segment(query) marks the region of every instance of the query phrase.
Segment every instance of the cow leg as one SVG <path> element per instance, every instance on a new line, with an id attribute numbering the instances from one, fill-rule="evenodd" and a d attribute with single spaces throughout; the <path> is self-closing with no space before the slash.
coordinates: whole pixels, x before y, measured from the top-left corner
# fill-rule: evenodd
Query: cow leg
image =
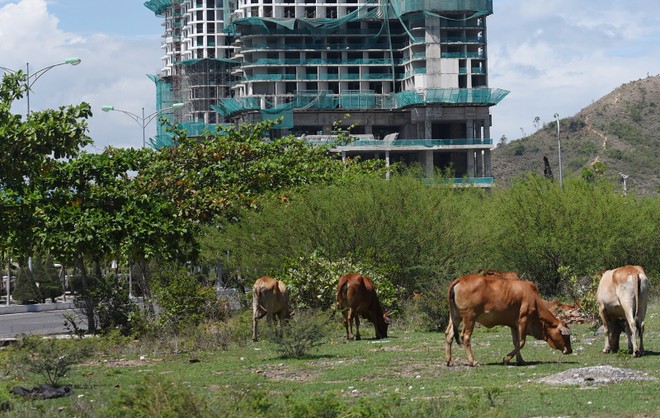
<path id="1" fill-rule="evenodd" d="M 449 323 L 446 329 L 445 334 L 445 342 L 446 362 L 447 366 L 451 366 L 452 362 L 451 348 L 452 348 L 453 341 L 455 337 L 452 320 L 450 317 Z"/>
<path id="2" fill-rule="evenodd" d="M 347 340 L 352 340 L 353 338 L 353 320 L 350 309 L 346 309 L 342 311 L 342 314 L 344 318 L 344 322 L 346 331 L 346 336 Z"/>
<path id="3" fill-rule="evenodd" d="M 610 332 L 609 319 L 607 314 L 603 305 L 599 304 L 599 315 L 601 319 L 605 336 L 605 345 L 602 353 L 608 353 L 612 352 L 611 342 L 612 340 Z"/>
<path id="4" fill-rule="evenodd" d="M 283 322 L 282 313 L 280 312 L 275 314 L 274 315 L 274 326 L 275 326 L 279 336 L 282 337 L 283 333 Z"/>
<path id="5" fill-rule="evenodd" d="M 253 327 L 252 338 L 255 343 L 258 340 L 257 335 L 257 326 L 258 320 L 256 312 L 254 315 L 253 313 Z"/>
<path id="6" fill-rule="evenodd" d="M 514 327 L 511 327 L 512 340 L 515 349 L 505 356 L 503 360 L 503 363 L 508 365 L 510 361 L 515 354 L 518 365 L 523 365 L 524 361 L 521 356 L 520 351 L 523 347 L 525 343 L 525 333 L 518 328 Z M 521 323 L 520 328 L 525 325 Z"/>
<path id="7" fill-rule="evenodd" d="M 472 319 L 464 318 L 463 327 L 461 333 L 461 339 L 465 347 L 466 352 L 468 359 L 468 365 L 474 367 L 479 365 L 475 360 L 471 347 L 471 335 L 474 329 L 475 323 Z"/>
<path id="8" fill-rule="evenodd" d="M 360 332 L 359 327 L 360 326 L 359 315 L 357 314 L 354 315 L 355 325 L 355 340 L 361 340 Z"/>
<path id="9" fill-rule="evenodd" d="M 637 322 L 635 319 L 631 310 L 626 310 L 625 314 L 626 318 L 625 331 L 628 338 L 628 349 L 635 357 L 639 357 L 641 355 L 637 341 L 638 335 L 638 331 Z"/>

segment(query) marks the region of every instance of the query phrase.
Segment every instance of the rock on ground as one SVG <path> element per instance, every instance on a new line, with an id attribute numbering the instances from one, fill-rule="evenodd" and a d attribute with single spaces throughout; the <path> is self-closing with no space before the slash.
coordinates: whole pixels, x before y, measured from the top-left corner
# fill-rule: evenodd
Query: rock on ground
<path id="1" fill-rule="evenodd" d="M 623 369 L 606 365 L 604 366 L 598 366 L 572 369 L 536 380 L 539 382 L 556 385 L 603 385 L 613 383 L 619 383 L 626 380 L 656 380 L 656 378 L 644 372 L 630 369 Z"/>

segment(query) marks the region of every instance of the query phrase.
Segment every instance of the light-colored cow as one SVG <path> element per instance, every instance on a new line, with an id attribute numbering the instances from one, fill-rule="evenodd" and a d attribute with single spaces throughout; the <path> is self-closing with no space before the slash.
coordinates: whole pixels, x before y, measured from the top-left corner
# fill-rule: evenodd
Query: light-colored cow
<path id="1" fill-rule="evenodd" d="M 619 339 L 621 332 L 625 331 L 628 338 L 628 349 L 635 357 L 643 355 L 644 350 L 643 339 L 645 314 L 647 309 L 649 286 L 649 281 L 641 267 L 633 265 L 628 265 L 612 270 L 604 271 L 597 290 L 597 300 L 599 307 L 599 312 L 605 332 L 606 339 L 603 353 L 617 352 L 619 348 Z"/>
<path id="2" fill-rule="evenodd" d="M 266 316 L 268 325 L 273 325 L 273 318 L 277 319 L 279 326 L 282 326 L 284 320 L 289 318 L 289 296 L 285 284 L 282 282 L 267 276 L 264 276 L 256 280 L 253 286 L 253 341 L 257 341 L 257 326 L 258 320 Z"/>

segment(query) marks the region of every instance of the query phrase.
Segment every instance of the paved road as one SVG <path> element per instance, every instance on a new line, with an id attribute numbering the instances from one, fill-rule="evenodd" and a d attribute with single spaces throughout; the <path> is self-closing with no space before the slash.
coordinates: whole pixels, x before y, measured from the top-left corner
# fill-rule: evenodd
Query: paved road
<path id="1" fill-rule="evenodd" d="M 20 334 L 39 335 L 45 335 L 61 333 L 67 333 L 64 317 L 64 313 L 72 313 L 77 315 L 77 311 L 73 309 L 60 310 L 37 312 L 11 313 L 0 315 L 0 339 L 7 338 L 13 338 Z M 85 322 L 80 326 L 86 329 Z"/>

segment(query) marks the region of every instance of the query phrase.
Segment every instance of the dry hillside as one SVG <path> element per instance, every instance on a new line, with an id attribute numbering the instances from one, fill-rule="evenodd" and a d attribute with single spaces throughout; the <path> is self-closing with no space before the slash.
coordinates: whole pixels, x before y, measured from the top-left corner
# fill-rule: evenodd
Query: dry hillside
<path id="1" fill-rule="evenodd" d="M 595 162 L 602 162 L 606 168 L 604 176 L 623 187 L 622 173 L 627 176 L 627 191 L 646 195 L 657 194 L 660 190 L 660 76 L 654 76 L 624 84 L 583 109 L 573 117 L 560 119 L 560 132 L 564 178 L 577 174 L 585 167 L 591 168 Z M 558 180 L 557 129 L 554 121 L 545 125 L 533 134 L 498 147 L 494 150 L 492 162 L 493 172 L 497 184 L 507 186 L 516 178 L 530 172 L 544 175 L 544 155 L 548 158 L 554 178 Z"/>

